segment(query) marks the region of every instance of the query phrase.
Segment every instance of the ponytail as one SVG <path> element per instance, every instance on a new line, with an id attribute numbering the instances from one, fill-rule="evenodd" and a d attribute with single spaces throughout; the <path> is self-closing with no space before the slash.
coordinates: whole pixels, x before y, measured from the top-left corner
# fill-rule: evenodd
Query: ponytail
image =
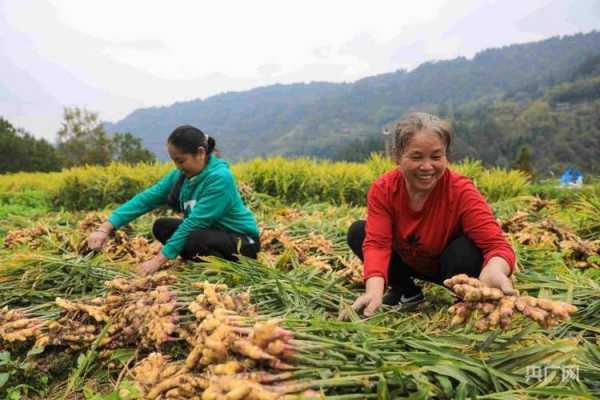
<path id="1" fill-rule="evenodd" d="M 214 138 L 210 136 L 207 136 L 207 153 L 210 154 L 212 153 L 215 148 L 216 144 L 216 142 Z"/>
<path id="2" fill-rule="evenodd" d="M 207 155 L 210 155 L 215 149 L 216 143 L 215 139 L 205 134 L 199 129 L 190 125 L 184 125 L 176 128 L 170 135 L 167 142 L 178 148 L 182 152 L 190 154 L 196 154 L 199 147 L 203 147 L 206 151 Z"/>

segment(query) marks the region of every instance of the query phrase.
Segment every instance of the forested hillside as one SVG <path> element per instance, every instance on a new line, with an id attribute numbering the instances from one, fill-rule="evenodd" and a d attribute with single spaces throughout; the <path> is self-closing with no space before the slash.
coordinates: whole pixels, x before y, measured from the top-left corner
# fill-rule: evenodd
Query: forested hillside
<path id="1" fill-rule="evenodd" d="M 511 166 L 517 157 L 525 151 L 535 172 L 542 175 L 547 175 L 560 172 L 568 165 L 575 165 L 583 170 L 597 174 L 600 170 L 600 163 L 597 158 L 600 153 L 600 57 L 593 57 L 588 59 L 567 79 L 542 91 L 537 86 L 509 94 L 493 101 L 481 101 L 463 105 L 455 111 L 442 107 L 439 111 L 453 120 L 460 144 L 457 148 L 457 158 L 468 156 L 479 159 L 491 165 Z"/>
<path id="2" fill-rule="evenodd" d="M 486 137 L 495 134 L 485 130 L 488 122 L 478 118 L 498 100 L 507 97 L 520 106 L 533 98 L 541 97 L 551 85 L 568 97 L 568 93 L 558 83 L 571 80 L 582 64 L 600 53 L 600 32 L 553 38 L 539 42 L 515 45 L 480 52 L 473 59 L 459 58 L 453 60 L 425 63 L 409 73 L 401 70 L 344 84 L 316 83 L 268 86 L 247 91 L 226 93 L 205 99 L 176 103 L 170 106 L 137 110 L 118 123 L 106 125 L 108 131 L 128 131 L 142 137 L 147 147 L 165 159 L 164 140 L 175 126 L 185 123 L 195 124 L 217 138 L 219 146 L 228 159 L 235 160 L 277 154 L 289 156 L 304 155 L 331 158 L 349 157 L 347 145 L 364 144 L 365 149 L 371 148 L 383 126 L 389 124 L 406 112 L 415 109 L 448 112 L 460 110 L 458 126 L 468 126 L 468 131 L 458 134 L 468 143 L 465 149 L 457 149 L 457 155 L 480 155 L 488 163 L 505 163 L 515 157 L 518 144 L 502 139 L 503 146 L 491 146 Z M 554 160 L 543 159 L 544 164 L 576 161 L 557 156 Z M 582 112 L 594 115 L 594 106 L 590 102 Z M 555 132 L 546 131 L 544 136 L 552 145 Z M 547 95 L 558 101 L 561 97 L 556 93 Z M 535 140 L 523 140 L 524 144 L 537 144 Z M 507 106 L 501 102 L 496 106 L 501 108 Z"/>

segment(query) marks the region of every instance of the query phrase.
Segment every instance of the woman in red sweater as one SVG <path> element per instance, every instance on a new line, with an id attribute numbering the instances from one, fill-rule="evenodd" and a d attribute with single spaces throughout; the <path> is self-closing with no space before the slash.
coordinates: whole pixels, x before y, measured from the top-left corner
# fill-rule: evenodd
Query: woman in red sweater
<path id="1" fill-rule="evenodd" d="M 353 308 L 359 311 L 363 309 L 366 316 L 373 315 L 381 305 L 414 304 L 423 301 L 422 291 L 415 285 L 413 277 L 441 284 L 443 280 L 460 273 L 479 278 L 485 285 L 502 289 L 506 294 L 515 294 L 509 275 L 514 271 L 515 253 L 507 241 L 488 204 L 470 180 L 448 169 L 448 153 L 452 139 L 452 132 L 448 123 L 432 115 L 414 112 L 401 120 L 395 130 L 395 152 L 398 168 L 379 177 L 370 187 L 367 197 L 367 221 L 355 221 L 348 231 L 348 243 L 352 250 L 364 263 L 364 276 L 367 291 L 355 301 Z M 384 297 L 384 289 L 389 288 Z"/>

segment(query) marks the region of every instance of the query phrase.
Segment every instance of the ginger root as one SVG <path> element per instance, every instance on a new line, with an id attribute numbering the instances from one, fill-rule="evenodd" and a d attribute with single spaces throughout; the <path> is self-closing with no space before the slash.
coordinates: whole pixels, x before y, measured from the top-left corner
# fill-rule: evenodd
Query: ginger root
<path id="1" fill-rule="evenodd" d="M 507 296 L 499 289 L 486 287 L 478 279 L 469 277 L 464 274 L 460 274 L 444 281 L 444 285 L 452 290 L 463 301 L 451 306 L 449 312 L 453 315 L 451 326 L 465 323 L 475 310 L 482 318 L 477 321 L 474 326 L 477 331 L 482 331 L 498 327 L 507 328 L 516 310 L 546 328 L 556 326 L 562 321 L 567 320 L 577 311 L 576 307 L 570 304 L 545 298 L 537 298 L 530 296 Z"/>

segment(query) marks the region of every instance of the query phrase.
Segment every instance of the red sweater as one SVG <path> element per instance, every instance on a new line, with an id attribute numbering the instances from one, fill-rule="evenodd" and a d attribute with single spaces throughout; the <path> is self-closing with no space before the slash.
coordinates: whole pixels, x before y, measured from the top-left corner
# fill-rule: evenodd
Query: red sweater
<path id="1" fill-rule="evenodd" d="M 494 256 L 503 257 L 514 271 L 515 253 L 507 241 L 489 206 L 470 179 L 447 170 L 429 195 L 422 210 L 418 212 L 411 210 L 405 182 L 401 170 L 395 169 L 378 178 L 370 187 L 367 197 L 367 210 L 366 237 L 363 243 L 364 265 L 364 279 L 379 275 L 387 281 L 389 261 L 393 250 L 398 253 L 407 264 L 423 275 L 433 277 L 439 274 L 441 254 L 450 241 L 460 235 L 468 236 L 484 254 L 483 266 Z"/>

